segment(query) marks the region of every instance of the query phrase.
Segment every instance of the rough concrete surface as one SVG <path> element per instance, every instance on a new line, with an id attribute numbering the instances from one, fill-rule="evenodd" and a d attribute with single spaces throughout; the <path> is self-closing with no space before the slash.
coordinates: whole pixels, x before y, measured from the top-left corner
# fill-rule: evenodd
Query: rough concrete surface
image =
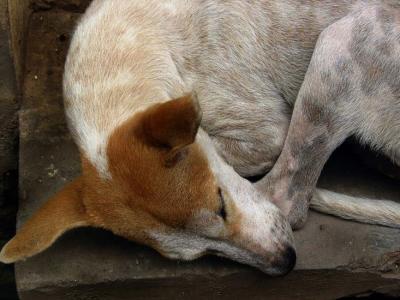
<path id="1" fill-rule="evenodd" d="M 16 185 L 17 181 L 17 166 L 18 154 L 17 156 L 18 119 L 17 115 L 18 103 L 17 78 L 13 58 L 11 30 L 12 26 L 12 19 L 9 14 L 9 4 L 7 0 L 0 0 L 0 125 L 1 123 L 0 132 L 0 247 L 15 233 L 15 220 L 17 201 Z M 14 280 L 13 268 L 9 266 L 0 265 L 0 299 L 11 299 L 16 296 Z"/>
<path id="2" fill-rule="evenodd" d="M 30 14 L 29 5 L 29 0 L 8 0 L 10 25 L 11 44 L 12 52 L 13 59 L 14 63 L 18 89 L 20 89 L 22 82 L 24 64 L 25 46 L 27 26 Z"/>
<path id="3" fill-rule="evenodd" d="M 55 9 L 59 9 L 68 11 L 73 12 L 83 12 L 90 3 L 93 0 L 27 0 L 30 1 L 30 6 L 33 10 L 38 11 L 48 10 Z"/>
<path id="4" fill-rule="evenodd" d="M 48 250 L 38 256 L 16 265 L 17 284 L 21 299 L 177 299 L 334 299 L 350 295 L 374 291 L 393 294 L 400 293 L 400 230 L 351 222 L 312 212 L 305 228 L 296 233 L 298 260 L 296 270 L 284 278 L 271 278 L 251 268 L 228 261 L 211 257 L 204 258 L 188 263 L 166 260 L 152 250 L 115 236 L 108 232 L 92 229 L 80 229 L 67 233 Z M 28 40 L 27 63 L 22 111 L 20 115 L 21 130 L 20 153 L 20 207 L 18 220 L 19 226 L 51 195 L 65 183 L 79 173 L 78 153 L 64 125 L 61 97 L 61 77 L 63 62 L 71 30 L 79 14 L 57 10 L 37 11 L 32 18 Z M 364 194 L 381 198 L 400 200 L 400 191 L 398 183 L 371 172 L 357 162 L 357 157 L 339 154 L 327 166 L 327 174 L 321 180 L 321 185 L 353 194 Z"/>
<path id="5" fill-rule="evenodd" d="M 0 176 L 9 171 L 16 168 L 15 139 L 17 135 L 17 114 L 16 114 L 18 106 L 15 71 L 12 56 L 11 48 L 10 25 L 8 11 L 8 5 L 6 0 L 0 0 L 0 72 L 1 76 L 0 85 L 0 124 L 2 125 L 0 129 Z M 0 198 L 0 204 L 2 201 Z"/>

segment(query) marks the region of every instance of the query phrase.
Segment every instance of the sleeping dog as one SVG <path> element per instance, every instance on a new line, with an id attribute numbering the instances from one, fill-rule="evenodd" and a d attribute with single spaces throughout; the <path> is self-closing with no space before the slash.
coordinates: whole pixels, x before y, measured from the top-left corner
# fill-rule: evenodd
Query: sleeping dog
<path id="1" fill-rule="evenodd" d="M 46 249 L 66 230 L 83 226 L 104 228 L 124 237 L 150 246 L 169 258 L 191 260 L 209 252 L 254 266 L 271 275 L 285 274 L 293 268 L 296 259 L 291 228 L 299 228 L 304 224 L 310 200 L 314 208 L 356 220 L 393 226 L 400 224 L 399 206 L 389 201 L 373 202 L 367 199 L 357 199 L 315 188 L 315 183 L 325 162 L 333 150 L 349 135 L 355 135 L 363 142 L 373 145 L 391 157 L 396 163 L 400 163 L 400 83 L 400 13 L 397 1 L 385 2 L 338 0 L 314 1 L 310 0 L 258 1 L 187 0 L 107 1 L 95 0 L 80 21 L 73 37 L 65 66 L 64 85 L 65 110 L 70 129 L 81 152 L 82 174 L 47 202 L 19 231 L 0 253 L 1 262 L 10 263 L 25 259 Z M 253 185 L 242 177 L 269 172 L 258 184 Z"/>

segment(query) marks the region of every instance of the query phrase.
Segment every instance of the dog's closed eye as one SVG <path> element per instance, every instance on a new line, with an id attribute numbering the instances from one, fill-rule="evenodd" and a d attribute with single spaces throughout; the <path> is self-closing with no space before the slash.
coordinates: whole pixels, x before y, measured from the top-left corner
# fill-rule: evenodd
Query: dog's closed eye
<path id="1" fill-rule="evenodd" d="M 221 188 L 219 188 L 218 191 L 218 193 L 220 201 L 220 208 L 218 212 L 216 213 L 225 221 L 227 216 L 225 204 L 225 202 Z"/>

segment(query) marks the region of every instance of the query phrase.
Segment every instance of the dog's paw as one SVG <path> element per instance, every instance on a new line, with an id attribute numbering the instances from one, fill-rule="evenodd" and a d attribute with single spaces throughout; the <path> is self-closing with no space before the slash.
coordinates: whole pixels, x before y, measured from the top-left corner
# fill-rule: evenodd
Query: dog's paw
<path id="1" fill-rule="evenodd" d="M 308 207 L 309 206 L 304 203 L 298 202 L 294 202 L 292 207 L 287 215 L 288 220 L 293 231 L 294 230 L 298 230 L 304 227 L 306 223 L 308 216 Z"/>

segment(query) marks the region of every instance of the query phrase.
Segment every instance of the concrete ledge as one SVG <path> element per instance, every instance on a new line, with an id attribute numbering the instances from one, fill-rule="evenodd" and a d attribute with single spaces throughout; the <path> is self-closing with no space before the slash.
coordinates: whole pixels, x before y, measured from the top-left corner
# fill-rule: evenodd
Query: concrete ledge
<path id="1" fill-rule="evenodd" d="M 253 269 L 225 260 L 209 257 L 188 263 L 166 260 L 152 250 L 117 237 L 107 232 L 93 229 L 82 229 L 69 232 L 47 251 L 16 266 L 17 283 L 21 299 L 158 299 L 239 299 L 333 299 L 369 291 L 377 291 L 394 294 L 400 292 L 400 230 L 351 222 L 312 212 L 305 228 L 296 233 L 298 256 L 298 263 L 295 271 L 285 278 L 271 278 Z M 60 36 L 67 36 L 79 14 L 54 11 L 35 13 L 32 20 L 28 44 L 27 71 L 24 92 L 25 97 L 21 115 L 20 190 L 21 195 L 18 223 L 22 224 L 43 202 L 66 182 L 79 173 L 78 154 L 66 129 L 63 118 L 60 87 L 62 67 L 67 44 Z M 356 157 L 339 154 L 328 165 L 320 184 L 337 191 L 345 191 L 351 194 L 365 194 L 373 197 L 400 200 L 400 190 L 397 183 L 367 169 L 358 163 Z"/>
<path id="2" fill-rule="evenodd" d="M 22 268 L 19 265 L 18 278 L 22 270 L 25 274 L 25 278 L 33 281 L 19 281 L 19 287 L 24 284 L 24 289 L 20 289 L 21 299 L 58 299 L 62 300 L 81 299 L 226 299 L 266 299 L 266 295 L 270 299 L 335 299 L 348 295 L 377 290 L 383 292 L 393 292 L 399 289 L 398 280 L 383 278 L 378 274 L 360 273 L 355 274 L 344 270 L 298 270 L 283 278 L 270 278 L 255 270 L 224 260 L 210 257 L 201 259 L 191 263 L 177 262 L 164 259 L 151 250 L 116 237 L 109 233 L 92 230 L 77 230 L 66 235 L 48 252 L 36 258 L 34 262 Z"/>

